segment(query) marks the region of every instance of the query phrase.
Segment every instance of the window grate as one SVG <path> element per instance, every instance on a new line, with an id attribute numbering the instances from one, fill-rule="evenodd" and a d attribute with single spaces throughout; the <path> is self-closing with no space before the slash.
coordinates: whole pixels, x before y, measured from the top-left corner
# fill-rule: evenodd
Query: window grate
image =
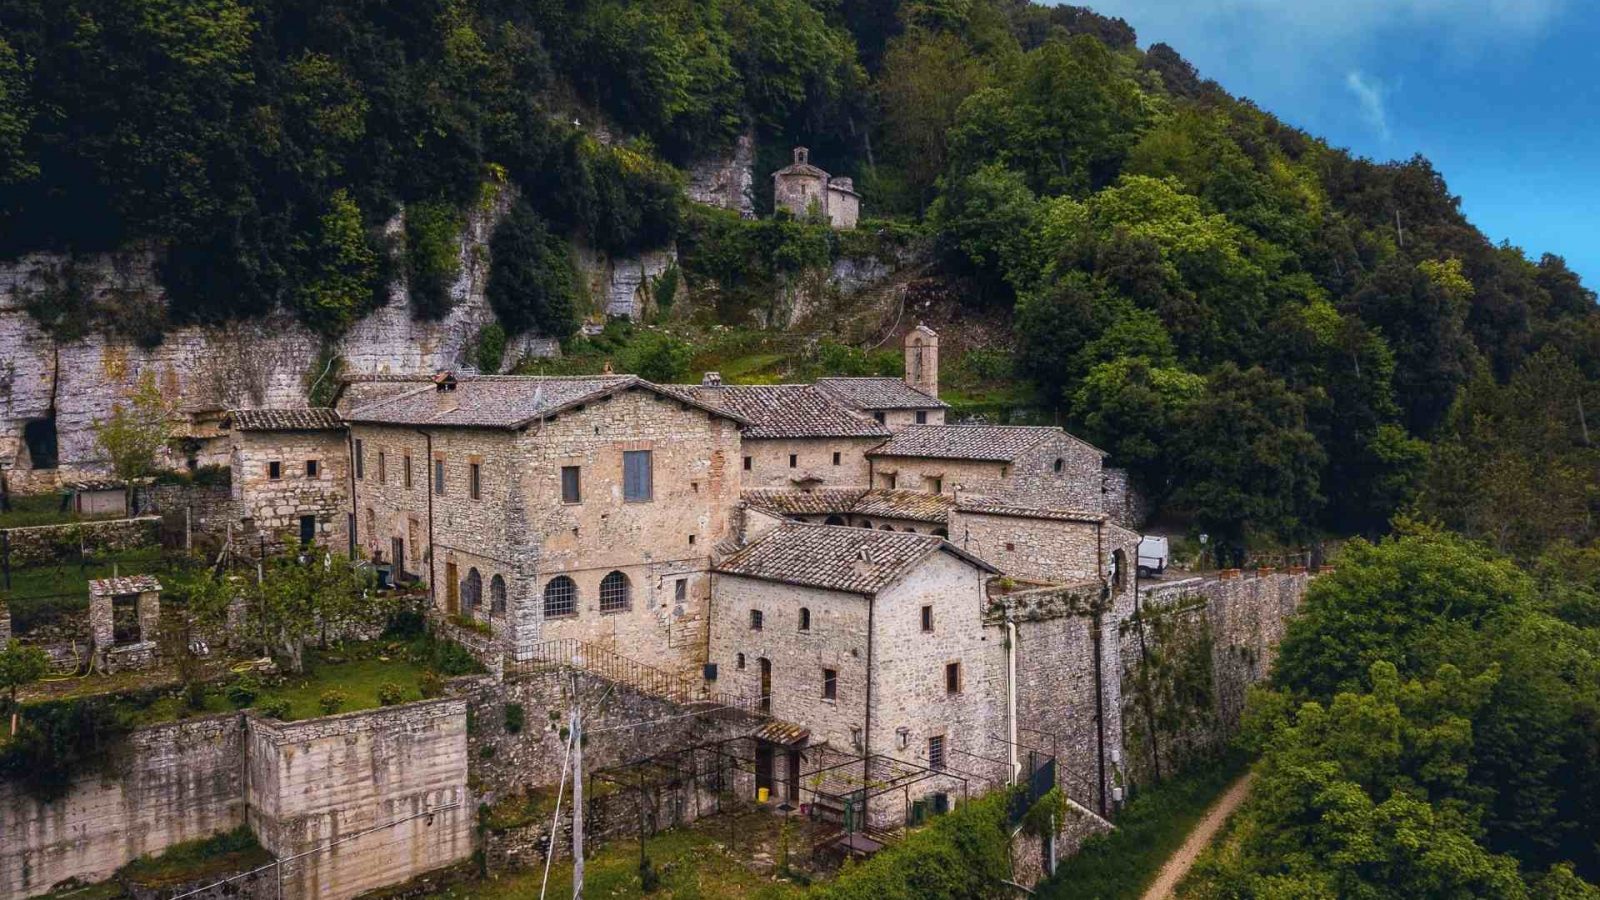
<path id="1" fill-rule="evenodd" d="M 551 579 L 545 586 L 543 598 L 545 617 L 550 618 L 575 615 L 577 611 L 577 590 L 575 582 L 569 577 L 562 575 Z"/>
<path id="2" fill-rule="evenodd" d="M 626 610 L 630 607 L 630 585 L 627 576 L 619 571 L 613 571 L 603 578 L 600 586 L 599 603 L 601 612 L 614 612 Z"/>

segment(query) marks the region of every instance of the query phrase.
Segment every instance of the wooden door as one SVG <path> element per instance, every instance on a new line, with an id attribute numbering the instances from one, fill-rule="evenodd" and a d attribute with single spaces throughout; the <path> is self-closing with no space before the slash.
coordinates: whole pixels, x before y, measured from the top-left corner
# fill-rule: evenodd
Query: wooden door
<path id="1" fill-rule="evenodd" d="M 405 573 L 404 560 L 404 540 L 398 537 L 391 539 L 391 562 L 393 569 L 393 582 L 398 585 Z"/>
<path id="2" fill-rule="evenodd" d="M 456 562 L 447 562 L 445 571 L 446 587 L 446 610 L 449 615 L 458 615 L 460 608 L 460 584 L 458 574 L 458 568 Z"/>

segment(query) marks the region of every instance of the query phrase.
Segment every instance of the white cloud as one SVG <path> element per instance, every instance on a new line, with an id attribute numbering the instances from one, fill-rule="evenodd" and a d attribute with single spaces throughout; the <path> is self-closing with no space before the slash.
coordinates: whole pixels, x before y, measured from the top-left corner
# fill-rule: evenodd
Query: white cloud
<path id="1" fill-rule="evenodd" d="M 1389 91 L 1383 83 L 1357 70 L 1350 70 L 1346 76 L 1346 87 L 1355 95 L 1363 116 L 1384 141 L 1388 141 L 1391 135 L 1385 101 L 1385 96 Z"/>

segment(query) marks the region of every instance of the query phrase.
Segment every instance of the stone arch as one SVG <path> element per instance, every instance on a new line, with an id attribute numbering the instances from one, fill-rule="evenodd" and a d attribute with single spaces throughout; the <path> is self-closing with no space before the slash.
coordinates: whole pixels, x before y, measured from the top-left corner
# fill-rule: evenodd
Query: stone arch
<path id="1" fill-rule="evenodd" d="M 462 583 L 462 611 L 469 614 L 477 611 L 482 604 L 483 580 L 480 571 L 473 567 L 468 572 Z"/>
<path id="2" fill-rule="evenodd" d="M 626 610 L 631 607 L 631 584 L 626 574 L 619 571 L 612 571 L 602 579 L 599 590 L 599 607 L 601 612 L 614 612 Z"/>
<path id="3" fill-rule="evenodd" d="M 565 575 L 559 575 L 547 581 L 543 593 L 543 609 L 545 618 L 551 618 L 577 615 L 578 588 L 573 579 Z"/>

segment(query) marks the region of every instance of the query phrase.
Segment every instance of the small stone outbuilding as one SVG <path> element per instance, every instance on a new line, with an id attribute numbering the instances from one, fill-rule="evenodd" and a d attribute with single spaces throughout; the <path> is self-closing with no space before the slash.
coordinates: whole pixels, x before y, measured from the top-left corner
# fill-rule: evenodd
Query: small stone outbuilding
<path id="1" fill-rule="evenodd" d="M 90 627 L 96 666 L 109 673 L 150 667 L 155 661 L 159 631 L 161 584 L 154 576 L 140 576 L 91 580 L 89 584 L 90 600 L 89 609 Z"/>

